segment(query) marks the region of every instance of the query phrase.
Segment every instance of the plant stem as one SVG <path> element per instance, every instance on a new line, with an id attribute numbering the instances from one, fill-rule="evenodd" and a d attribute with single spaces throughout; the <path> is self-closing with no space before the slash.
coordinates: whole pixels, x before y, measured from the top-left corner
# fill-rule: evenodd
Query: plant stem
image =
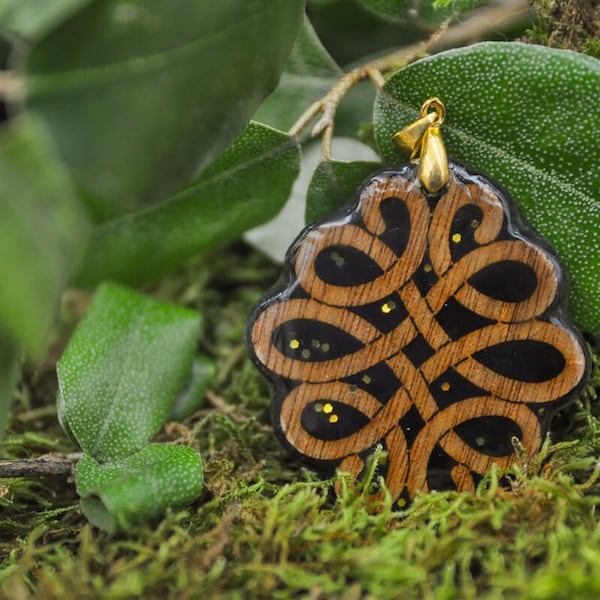
<path id="1" fill-rule="evenodd" d="M 333 137 L 335 115 L 339 105 L 348 92 L 358 83 L 369 77 L 377 89 L 381 89 L 385 81 L 382 72 L 399 69 L 426 53 L 429 48 L 436 43 L 445 32 L 449 23 L 447 20 L 442 26 L 427 42 L 396 51 L 353 69 L 341 77 L 325 96 L 311 105 L 292 127 L 289 131 L 290 135 L 297 136 L 303 131 L 317 114 L 321 113 L 321 117 L 314 126 L 311 132 L 313 138 L 322 133 L 321 153 L 323 161 L 331 160 L 331 148 Z"/>
<path id="2" fill-rule="evenodd" d="M 335 116 L 340 103 L 349 91 L 359 82 L 369 78 L 379 91 L 385 82 L 383 73 L 395 71 L 435 50 L 481 39 L 485 34 L 502 26 L 506 27 L 513 23 L 523 19 L 523 13 L 528 14 L 529 8 L 528 0 L 507 0 L 501 7 L 493 6 L 479 12 L 479 16 L 449 28 L 450 18 L 426 41 L 405 47 L 353 69 L 342 76 L 325 96 L 313 103 L 309 107 L 289 130 L 288 134 L 297 138 L 317 115 L 322 114 L 310 133 L 314 137 L 322 133 L 321 148 L 322 161 L 332 160 L 331 148 L 333 137 Z"/>
<path id="3" fill-rule="evenodd" d="M 68 476 L 72 474 L 74 464 L 80 458 L 80 454 L 67 455 L 63 458 L 55 457 L 51 456 L 25 460 L 4 460 L 0 461 L 0 479 L 8 478 L 27 477 L 25 478 L 48 476 Z"/>

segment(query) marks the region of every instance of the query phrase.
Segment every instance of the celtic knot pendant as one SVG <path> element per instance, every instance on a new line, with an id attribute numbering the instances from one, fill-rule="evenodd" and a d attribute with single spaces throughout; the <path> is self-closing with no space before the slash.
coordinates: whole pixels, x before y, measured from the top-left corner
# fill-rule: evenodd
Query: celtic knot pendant
<path id="1" fill-rule="evenodd" d="M 393 499 L 411 500 L 418 491 L 447 489 L 472 490 L 493 464 L 505 469 L 516 459 L 512 438 L 517 438 L 529 455 L 539 450 L 551 415 L 581 389 L 588 370 L 585 346 L 563 311 L 563 276 L 557 260 L 546 243 L 524 222 L 508 193 L 486 177 L 449 162 L 448 183 L 440 192 L 425 192 L 414 164 L 380 171 L 364 184 L 354 205 L 304 229 L 287 254 L 288 269 L 280 286 L 256 307 L 248 325 L 248 346 L 252 358 L 272 384 L 274 429 L 285 445 L 311 466 L 328 475 L 337 469 L 360 477 L 368 457 L 379 444 L 389 455 L 382 472 Z"/>

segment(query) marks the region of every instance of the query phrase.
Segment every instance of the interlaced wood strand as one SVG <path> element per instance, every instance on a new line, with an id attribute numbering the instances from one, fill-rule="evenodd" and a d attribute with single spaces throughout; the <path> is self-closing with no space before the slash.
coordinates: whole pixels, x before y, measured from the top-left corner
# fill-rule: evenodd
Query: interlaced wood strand
<path id="1" fill-rule="evenodd" d="M 530 455 L 540 448 L 549 414 L 581 386 L 586 374 L 586 356 L 581 339 L 566 320 L 560 308 L 562 276 L 556 259 L 539 239 L 513 215 L 515 208 L 490 181 L 453 164 L 450 186 L 436 196 L 423 194 L 412 164 L 396 171 L 388 170 L 375 175 L 363 188 L 356 206 L 342 215 L 307 229 L 290 252 L 290 275 L 282 290 L 259 304 L 248 329 L 253 358 L 275 386 L 274 414 L 276 430 L 289 448 L 325 473 L 335 467 L 359 477 L 368 454 L 380 443 L 387 449 L 386 483 L 395 500 L 433 489 L 472 489 L 493 464 L 506 469 L 515 459 L 512 440 L 515 436 Z"/>

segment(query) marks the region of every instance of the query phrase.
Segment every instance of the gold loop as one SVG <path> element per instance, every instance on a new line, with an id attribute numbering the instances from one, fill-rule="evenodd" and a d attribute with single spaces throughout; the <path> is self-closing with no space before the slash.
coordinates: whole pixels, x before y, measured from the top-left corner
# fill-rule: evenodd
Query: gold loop
<path id="1" fill-rule="evenodd" d="M 443 103 L 440 98 L 436 97 L 431 97 L 423 103 L 420 113 L 420 117 L 422 118 L 428 115 L 432 111 L 436 112 L 438 119 L 432 124 L 438 127 L 442 124 L 445 119 L 446 113 L 446 109 Z"/>

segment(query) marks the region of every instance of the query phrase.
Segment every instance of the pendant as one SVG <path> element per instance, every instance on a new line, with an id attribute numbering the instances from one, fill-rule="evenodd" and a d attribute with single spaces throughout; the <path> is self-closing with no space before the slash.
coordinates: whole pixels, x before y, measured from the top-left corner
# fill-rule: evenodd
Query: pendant
<path id="1" fill-rule="evenodd" d="M 411 501 L 420 490 L 473 490 L 493 465 L 506 469 L 516 460 L 514 437 L 530 456 L 540 449 L 552 415 L 581 390 L 589 370 L 585 344 L 566 316 L 564 278 L 559 262 L 547 243 L 526 223 L 509 194 L 489 178 L 447 159 L 439 131 L 444 114 L 442 101 L 433 98 L 424 105 L 420 119 L 394 137 L 414 152 L 411 163 L 377 172 L 361 187 L 352 205 L 308 227 L 298 237 L 287 253 L 287 267 L 279 286 L 257 305 L 249 321 L 246 338 L 250 356 L 272 385 L 274 429 L 283 444 L 306 463 L 327 476 L 338 470 L 360 477 L 373 450 L 382 445 L 388 456 L 380 471 L 394 500 Z"/>

